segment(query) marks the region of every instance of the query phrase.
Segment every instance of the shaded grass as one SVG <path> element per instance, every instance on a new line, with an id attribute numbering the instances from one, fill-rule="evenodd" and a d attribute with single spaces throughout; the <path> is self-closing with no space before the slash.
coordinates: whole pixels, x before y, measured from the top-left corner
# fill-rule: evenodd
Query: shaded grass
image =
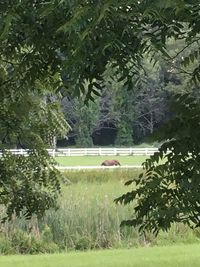
<path id="1" fill-rule="evenodd" d="M 66 267 L 103 267 L 150 267 L 186 267 L 190 266 L 195 267 L 200 267 L 200 245 L 194 244 L 196 245 L 184 245 L 165 247 L 144 248 L 134 249 L 94 251 L 91 252 L 62 254 L 47 255 L 33 256 L 0 256 L 0 266 L 5 267 L 30 267 Z"/>
<path id="2" fill-rule="evenodd" d="M 149 157 L 145 156 L 70 156 L 72 157 L 67 156 L 65 157 L 57 157 L 55 158 L 59 165 L 64 166 L 100 166 L 103 161 L 109 159 L 115 159 L 119 161 L 121 165 L 140 165 Z"/>

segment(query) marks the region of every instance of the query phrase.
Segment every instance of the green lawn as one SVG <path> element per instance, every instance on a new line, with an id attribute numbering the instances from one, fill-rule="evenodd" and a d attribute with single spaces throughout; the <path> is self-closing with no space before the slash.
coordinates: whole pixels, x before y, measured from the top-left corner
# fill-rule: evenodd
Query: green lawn
<path id="1" fill-rule="evenodd" d="M 104 250 L 88 252 L 83 252 L 75 253 L 77 252 L 62 254 L 47 255 L 29 256 L 0 256 L 0 266 L 5 267 L 51 267 L 120 267 L 191 267 L 200 267 L 200 245 L 194 244 L 196 245 L 185 245 L 165 247 L 141 248 L 137 249 L 117 250 Z"/>
<path id="2" fill-rule="evenodd" d="M 107 159 L 114 159 L 118 160 L 121 164 L 122 165 L 141 165 L 143 161 L 144 162 L 147 157 L 148 156 L 73 156 L 69 157 L 56 157 L 56 161 L 62 166 L 97 166 L 101 165 L 102 162 Z"/>

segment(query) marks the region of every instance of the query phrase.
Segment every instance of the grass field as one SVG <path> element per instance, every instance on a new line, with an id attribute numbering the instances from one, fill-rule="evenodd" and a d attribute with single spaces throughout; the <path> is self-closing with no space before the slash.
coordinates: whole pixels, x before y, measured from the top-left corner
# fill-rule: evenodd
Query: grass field
<path id="1" fill-rule="evenodd" d="M 30 256 L 0 256 L 0 266 L 5 267 L 30 267 L 28 266 L 35 267 L 103 267 L 153 267 L 200 267 L 200 245 L 194 244 L 196 245 L 184 245 L 165 247 L 141 248 L 136 249 L 112 250 L 104 250 L 98 251 L 73 253 L 57 254 L 48 255 Z"/>
<path id="2" fill-rule="evenodd" d="M 61 251 L 88 250 L 104 249 L 108 248 L 116 249 L 140 247 L 144 245 L 144 237 L 139 234 L 137 228 L 131 227 L 120 227 L 120 222 L 125 219 L 129 219 L 133 212 L 133 204 L 124 206 L 115 204 L 114 199 L 133 189 L 134 185 L 127 187 L 124 186 L 124 182 L 131 179 L 137 178 L 141 170 L 136 169 L 132 170 L 117 169 L 112 171 L 99 170 L 74 172 L 64 172 L 63 176 L 67 178 L 71 183 L 62 187 L 62 194 L 59 200 L 59 210 L 49 210 L 44 218 L 38 221 L 33 220 L 32 225 L 35 230 L 31 236 L 29 232 L 29 223 L 23 219 L 19 220 L 15 219 L 6 226 L 5 229 L 1 228 L 0 241 L 0 254 L 27 254 L 50 253 Z M 156 237 L 151 234 L 147 234 L 147 242 L 153 246 L 164 246 L 172 244 L 192 244 L 200 242 L 200 233 L 198 229 L 193 230 L 182 224 L 173 224 L 169 232 L 162 232 Z"/>
<path id="3" fill-rule="evenodd" d="M 140 165 L 146 160 L 147 156 L 72 156 L 70 157 L 56 157 L 56 161 L 62 166 L 100 166 L 103 161 L 107 159 L 115 159 L 119 161 L 121 165 Z"/>

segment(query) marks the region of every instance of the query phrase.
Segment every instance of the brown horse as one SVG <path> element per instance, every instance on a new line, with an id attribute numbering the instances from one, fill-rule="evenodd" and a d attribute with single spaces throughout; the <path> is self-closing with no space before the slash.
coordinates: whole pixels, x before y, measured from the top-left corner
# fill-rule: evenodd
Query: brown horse
<path id="1" fill-rule="evenodd" d="M 106 160 L 100 165 L 103 166 L 120 166 L 122 165 L 118 162 L 120 161 L 114 160 Z"/>

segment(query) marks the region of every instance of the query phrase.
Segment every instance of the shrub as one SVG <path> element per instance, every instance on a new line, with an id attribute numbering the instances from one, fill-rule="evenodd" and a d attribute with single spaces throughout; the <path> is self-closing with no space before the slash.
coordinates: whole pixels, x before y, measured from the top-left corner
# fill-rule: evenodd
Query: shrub
<path id="1" fill-rule="evenodd" d="M 92 241 L 86 236 L 82 237 L 79 237 L 81 238 L 77 240 L 75 244 L 75 249 L 78 250 L 87 250 L 92 248 Z"/>
<path id="2" fill-rule="evenodd" d="M 14 252 L 14 251 L 11 245 L 11 241 L 7 238 L 4 236 L 0 236 L 0 254 L 13 254 Z"/>
<path id="3" fill-rule="evenodd" d="M 51 253 L 58 252 L 59 250 L 58 246 L 55 243 L 51 242 L 46 242 L 39 238 L 37 238 L 32 235 L 22 231 L 23 230 L 18 230 L 14 233 L 12 234 L 11 239 L 11 246 L 13 250 L 17 253 L 22 254 L 32 254 L 47 253 Z"/>

